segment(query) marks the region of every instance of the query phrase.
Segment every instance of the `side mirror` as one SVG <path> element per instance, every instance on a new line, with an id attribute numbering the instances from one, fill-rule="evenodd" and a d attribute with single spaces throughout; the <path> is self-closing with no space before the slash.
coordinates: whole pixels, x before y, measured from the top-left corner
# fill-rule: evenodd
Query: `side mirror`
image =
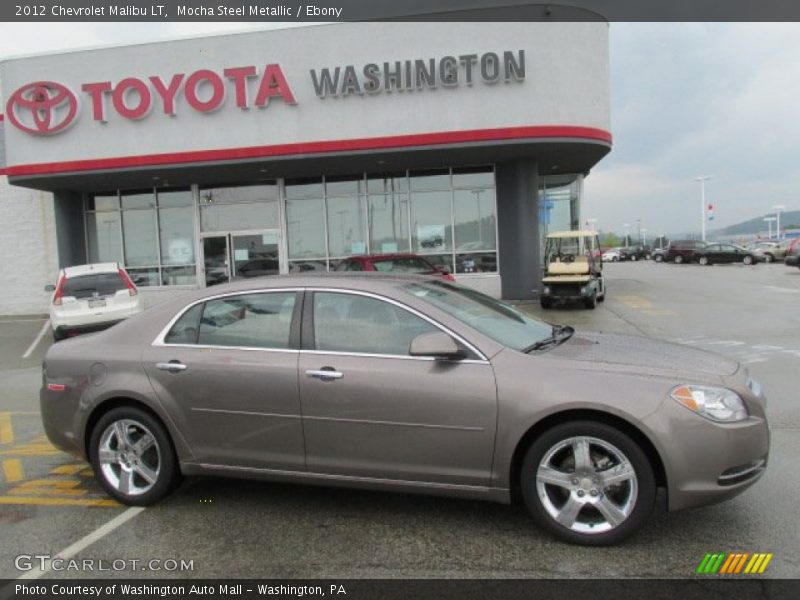
<path id="1" fill-rule="evenodd" d="M 49 284 L 44 287 L 44 291 L 49 292 L 54 292 L 56 288 L 55 289 L 55 285 L 51 284 Z"/>
<path id="2" fill-rule="evenodd" d="M 432 357 L 440 359 L 457 359 L 463 357 L 463 353 L 454 340 L 447 334 L 443 332 L 433 332 L 419 335 L 413 339 L 410 345 L 409 354 L 412 356 Z"/>

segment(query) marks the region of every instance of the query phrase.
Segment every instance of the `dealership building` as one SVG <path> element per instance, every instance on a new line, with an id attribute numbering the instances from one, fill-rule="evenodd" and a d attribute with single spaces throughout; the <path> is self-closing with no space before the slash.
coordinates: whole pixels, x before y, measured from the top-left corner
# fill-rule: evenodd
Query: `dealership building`
<path id="1" fill-rule="evenodd" d="M 579 227 L 583 177 L 610 149 L 608 26 L 606 22 L 431 23 L 344 23 L 253 32 L 9 59 L 0 63 L 3 117 L 0 121 L 0 245 L 6 257 L 0 275 L 9 285 L 0 294 L 0 313 L 42 313 L 47 305 L 42 286 L 53 281 L 59 267 L 114 260 L 123 263 L 150 303 L 180 291 L 248 276 L 332 269 L 346 256 L 414 252 L 453 272 L 462 283 L 506 299 L 534 298 L 540 288 L 542 239 L 547 231 Z"/>

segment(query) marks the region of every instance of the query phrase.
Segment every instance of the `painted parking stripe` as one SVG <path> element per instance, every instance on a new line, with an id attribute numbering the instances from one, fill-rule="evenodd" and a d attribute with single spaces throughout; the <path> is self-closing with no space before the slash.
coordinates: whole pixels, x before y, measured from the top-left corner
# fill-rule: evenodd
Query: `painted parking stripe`
<path id="1" fill-rule="evenodd" d="M 145 507 L 131 507 L 86 536 L 77 541 L 57 554 L 54 558 L 69 559 L 73 557 L 88 547 L 111 533 L 118 528 L 144 511 Z M 50 566 L 44 569 L 38 568 L 27 572 L 17 579 L 38 579 L 50 571 Z M 48 565 L 52 564 L 51 560 Z"/>
<path id="2" fill-rule="evenodd" d="M 0 444 L 10 445 L 14 443 L 14 435 L 10 413 L 6 412 L 0 412 Z"/>
<path id="3" fill-rule="evenodd" d="M 21 461 L 18 459 L 9 459 L 2 461 L 2 470 L 6 482 L 11 483 L 22 481 L 24 478 L 24 472 Z"/>
<path id="4" fill-rule="evenodd" d="M 49 329 L 50 323 L 48 318 L 43 325 L 39 333 L 23 355 L 22 356 L 23 360 L 29 358 L 30 356 L 41 341 Z"/>
<path id="5" fill-rule="evenodd" d="M 65 506 L 86 507 L 120 507 L 119 503 L 112 499 L 67 498 L 53 497 L 27 496 L 20 496 L 8 495 L 6 496 L 0 496 L 0 505 L 35 506 L 56 506 L 61 507 Z"/>

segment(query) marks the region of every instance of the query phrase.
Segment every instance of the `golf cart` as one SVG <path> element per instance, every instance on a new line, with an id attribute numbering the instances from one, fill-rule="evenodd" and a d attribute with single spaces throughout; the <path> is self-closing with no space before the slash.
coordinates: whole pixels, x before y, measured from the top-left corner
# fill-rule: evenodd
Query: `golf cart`
<path id="1" fill-rule="evenodd" d="M 605 300 L 605 287 L 602 272 L 602 262 L 598 236 L 596 232 L 586 230 L 554 232 L 547 235 L 544 259 L 544 276 L 542 280 L 542 294 L 540 300 L 542 308 L 550 309 L 556 301 L 582 301 L 587 308 L 594 309 L 598 301 Z"/>

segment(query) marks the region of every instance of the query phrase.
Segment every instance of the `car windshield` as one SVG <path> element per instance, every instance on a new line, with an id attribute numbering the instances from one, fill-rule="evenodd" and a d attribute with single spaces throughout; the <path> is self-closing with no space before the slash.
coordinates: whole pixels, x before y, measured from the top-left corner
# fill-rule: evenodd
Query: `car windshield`
<path id="1" fill-rule="evenodd" d="M 118 272 L 111 272 L 69 277 L 65 281 L 62 295 L 79 299 L 88 297 L 114 295 L 117 291 L 126 289 L 125 283 Z"/>
<path id="2" fill-rule="evenodd" d="M 376 271 L 383 272 L 420 273 L 429 273 L 435 270 L 431 265 L 421 258 L 413 257 L 398 257 L 389 259 L 378 259 L 371 261 Z"/>
<path id="3" fill-rule="evenodd" d="M 518 350 L 523 350 L 538 342 L 551 337 L 553 333 L 553 327 L 548 324 L 522 312 L 511 306 L 475 290 L 442 281 L 433 281 L 422 283 L 415 283 L 404 286 L 405 291 L 447 313 L 485 335 L 506 346 Z"/>

